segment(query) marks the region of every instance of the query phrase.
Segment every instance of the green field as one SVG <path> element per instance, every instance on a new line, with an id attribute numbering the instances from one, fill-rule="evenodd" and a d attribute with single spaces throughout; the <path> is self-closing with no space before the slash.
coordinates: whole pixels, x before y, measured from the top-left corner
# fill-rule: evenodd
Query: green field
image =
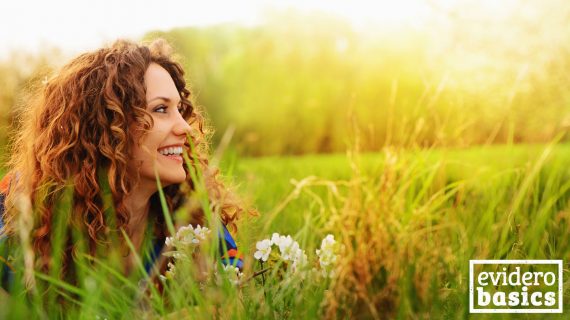
<path id="1" fill-rule="evenodd" d="M 353 278 L 349 277 L 335 284 L 341 287 L 369 280 L 364 289 L 375 308 L 366 308 L 358 297 L 360 312 L 369 316 L 376 310 L 380 314 L 403 317 L 460 318 L 468 315 L 467 297 L 468 259 L 567 259 L 570 254 L 568 225 L 570 218 L 568 207 L 570 196 L 570 149 L 568 145 L 519 145 L 514 146 L 490 146 L 466 149 L 448 149 L 392 151 L 393 162 L 386 164 L 385 154 L 362 154 L 349 161 L 347 155 L 311 155 L 299 157 L 275 157 L 236 159 L 229 156 L 221 163 L 225 170 L 233 174 L 242 193 L 250 198 L 261 212 L 261 216 L 242 223 L 243 242 L 257 241 L 273 232 L 293 234 L 311 249 L 326 232 L 336 233 L 353 251 L 345 268 L 358 268 L 358 259 L 365 259 L 370 277 Z M 331 196 L 331 185 L 336 185 L 343 201 Z M 386 274 L 394 273 L 392 282 L 381 283 Z M 307 183 L 295 193 L 296 184 L 304 179 Z M 350 300 L 351 293 L 342 298 Z M 358 214 L 349 214 L 357 208 Z"/>
<path id="2" fill-rule="evenodd" d="M 281 157 L 242 158 L 230 153 L 225 155 L 220 165 L 223 174 L 229 177 L 243 197 L 247 198 L 263 213 L 259 220 L 264 221 L 266 214 L 280 204 L 295 189 L 292 180 L 298 181 L 311 176 L 329 181 L 349 180 L 354 174 L 347 154 L 313 155 Z M 499 183 L 508 177 L 524 175 L 530 165 L 534 164 L 543 154 L 547 145 L 494 145 L 461 149 L 442 149 L 403 151 L 400 155 L 405 161 L 420 162 L 427 166 L 441 165 L 442 174 L 449 181 L 461 181 L 474 189 L 486 189 L 489 183 Z M 300 199 L 283 209 L 283 214 L 275 218 L 274 225 L 280 225 L 290 231 L 298 229 L 302 224 L 302 212 L 308 212 L 307 203 Z M 384 167 L 384 153 L 365 153 L 358 156 L 357 161 L 364 174 L 370 177 L 380 176 Z M 545 164 L 548 170 L 554 166 L 562 174 L 570 174 L 570 169 L 564 170 L 565 165 L 570 164 L 570 144 L 556 145 L 549 154 Z M 314 191 L 321 194 L 323 188 L 315 187 Z"/>
<path id="3" fill-rule="evenodd" d="M 47 291 L 68 299 L 66 311 L 41 303 L 52 296 L 42 291 L 29 293 L 33 308 L 29 309 L 24 294 L 0 301 L 0 318 L 30 316 L 88 318 L 144 316 L 153 318 L 163 316 L 201 318 L 223 305 L 222 318 L 240 319 L 261 318 L 400 318 L 462 319 L 468 316 L 468 267 L 470 259 L 567 259 L 570 254 L 570 168 L 570 145 L 544 145 L 490 146 L 468 149 L 392 150 L 374 154 L 353 153 L 294 157 L 239 158 L 228 151 L 221 162 L 222 171 L 244 197 L 260 211 L 260 216 L 241 218 L 237 239 L 246 261 L 245 273 L 250 275 L 270 266 L 263 279 L 258 276 L 239 289 L 227 282 L 209 287 L 200 287 L 193 279 L 193 266 L 178 262 L 176 274 L 184 277 L 169 283 L 164 294 L 152 293 L 146 299 L 140 293 L 136 275 L 126 279 L 102 262 L 96 262 L 102 268 L 84 268 L 84 279 L 77 287 L 69 286 L 51 275 L 38 277 L 50 284 Z M 290 264 L 275 262 L 261 266 L 253 258 L 256 242 L 270 237 L 273 232 L 291 235 L 309 255 L 309 267 L 316 267 L 315 252 L 324 236 L 330 232 L 344 248 L 335 265 L 336 277 L 321 279 L 310 273 L 300 278 L 292 273 Z M 506 316 L 483 315 L 479 318 L 519 319 L 521 315 Z M 525 315 L 529 319 L 544 319 L 544 315 Z M 564 293 L 570 289 L 565 281 Z"/>

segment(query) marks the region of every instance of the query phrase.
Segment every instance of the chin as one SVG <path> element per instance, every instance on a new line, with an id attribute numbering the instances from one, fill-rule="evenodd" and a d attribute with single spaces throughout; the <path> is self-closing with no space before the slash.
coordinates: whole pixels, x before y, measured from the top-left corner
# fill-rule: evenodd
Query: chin
<path id="1" fill-rule="evenodd" d="M 186 175 L 185 172 L 182 174 L 171 174 L 173 173 L 167 174 L 161 174 L 160 177 L 161 184 L 164 186 L 183 183 L 186 179 Z"/>

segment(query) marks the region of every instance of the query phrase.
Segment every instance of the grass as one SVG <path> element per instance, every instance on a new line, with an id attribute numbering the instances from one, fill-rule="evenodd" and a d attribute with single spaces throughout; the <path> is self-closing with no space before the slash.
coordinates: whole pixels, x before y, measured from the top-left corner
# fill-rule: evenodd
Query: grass
<path id="1" fill-rule="evenodd" d="M 222 163 L 236 178 L 243 193 L 249 195 L 263 214 L 256 221 L 254 227 L 245 225 L 244 243 L 250 245 L 262 235 L 276 231 L 293 234 L 310 244 L 329 231 L 338 235 L 350 250 L 345 275 L 334 284 L 337 303 L 343 302 L 348 315 L 408 318 L 429 316 L 433 317 L 462 318 L 468 315 L 467 299 L 468 259 L 565 259 L 569 254 L 567 228 L 568 218 L 570 145 L 511 145 L 458 149 L 418 150 L 414 151 L 392 150 L 384 154 L 361 154 L 351 159 L 345 155 L 254 158 L 235 160 L 230 156 Z M 333 199 L 333 184 L 344 199 Z M 347 289 L 361 286 L 359 294 Z M 343 304 L 338 304 L 335 310 L 341 310 Z"/>
<path id="2" fill-rule="evenodd" d="M 240 192 L 248 197 L 262 213 L 259 217 L 242 219 L 237 239 L 246 257 L 246 275 L 262 269 L 252 258 L 256 241 L 270 237 L 271 233 L 291 234 L 306 252 L 313 267 L 316 250 L 325 234 L 332 233 L 344 247 L 337 264 L 337 276 L 329 280 L 308 275 L 304 279 L 282 270 L 284 265 L 275 265 L 261 278 L 257 276 L 239 289 L 229 282 L 218 279 L 202 287 L 196 280 L 197 271 L 191 262 L 176 264 L 182 277 L 167 284 L 164 293 L 151 291 L 141 295 L 138 284 L 145 275 L 124 278 L 103 261 L 82 265 L 82 281 L 75 287 L 67 285 L 55 275 L 37 275 L 36 279 L 58 294 L 57 302 L 66 301 L 67 309 L 41 304 L 46 298 L 44 291 L 13 295 L 9 300 L 0 299 L 0 318 L 42 317 L 47 318 L 127 318 L 132 316 L 153 318 L 210 317 L 213 311 L 222 318 L 240 319 L 259 318 L 437 318 L 460 319 L 468 317 L 467 292 L 468 264 L 470 259 L 567 259 L 570 255 L 570 212 L 568 205 L 570 198 L 570 145 L 519 145 L 515 146 L 493 146 L 465 149 L 410 150 L 388 149 L 379 154 L 311 155 L 300 157 L 235 158 L 229 153 L 221 162 L 222 171 L 233 176 Z M 479 315 L 484 319 L 522 317 Z M 526 315 L 527 319 L 546 318 L 542 315 Z M 216 265 L 214 255 L 209 256 L 209 265 Z M 566 281 L 563 292 L 570 290 Z M 560 314 L 549 318 L 563 318 Z"/>
<path id="3" fill-rule="evenodd" d="M 282 157 L 238 158 L 229 152 L 221 163 L 222 172 L 229 176 L 242 194 L 258 207 L 261 212 L 268 213 L 282 202 L 294 189 L 294 182 L 312 176 L 333 181 L 350 179 L 353 174 L 347 154 L 313 155 Z M 485 188 L 485 181 L 500 179 L 509 172 L 520 171 L 538 159 L 544 149 L 544 145 L 494 145 L 462 149 L 443 149 L 404 151 L 401 157 L 408 157 L 407 161 L 414 159 L 433 165 L 439 162 L 445 163 L 445 175 L 448 180 L 469 182 L 472 188 Z M 300 201 L 295 203 L 291 203 L 275 221 L 275 226 L 297 230 L 303 222 L 299 217 L 299 212 L 306 211 L 307 203 Z M 384 167 L 384 153 L 363 153 L 359 157 L 360 166 L 366 175 L 375 176 L 380 175 Z M 555 147 L 550 158 L 550 162 L 570 163 L 570 145 L 564 144 Z"/>

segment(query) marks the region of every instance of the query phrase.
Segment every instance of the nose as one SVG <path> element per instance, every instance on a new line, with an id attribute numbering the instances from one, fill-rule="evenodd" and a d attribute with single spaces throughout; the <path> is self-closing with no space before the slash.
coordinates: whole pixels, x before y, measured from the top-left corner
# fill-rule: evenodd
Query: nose
<path id="1" fill-rule="evenodd" d="M 185 136 L 191 132 L 191 128 L 187 121 L 183 118 L 181 114 L 178 113 L 176 116 L 176 121 L 173 127 L 173 133 L 178 136 Z"/>

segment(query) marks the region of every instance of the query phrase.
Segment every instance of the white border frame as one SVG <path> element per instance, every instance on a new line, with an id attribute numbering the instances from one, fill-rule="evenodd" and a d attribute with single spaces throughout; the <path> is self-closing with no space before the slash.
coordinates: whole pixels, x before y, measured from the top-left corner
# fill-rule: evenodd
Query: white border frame
<path id="1" fill-rule="evenodd" d="M 562 295 L 563 291 L 562 264 L 562 260 L 469 260 L 469 312 L 472 313 L 563 313 L 563 299 Z M 479 309 L 474 308 L 474 264 L 547 264 L 558 265 L 558 309 L 483 309 L 479 308 Z"/>

